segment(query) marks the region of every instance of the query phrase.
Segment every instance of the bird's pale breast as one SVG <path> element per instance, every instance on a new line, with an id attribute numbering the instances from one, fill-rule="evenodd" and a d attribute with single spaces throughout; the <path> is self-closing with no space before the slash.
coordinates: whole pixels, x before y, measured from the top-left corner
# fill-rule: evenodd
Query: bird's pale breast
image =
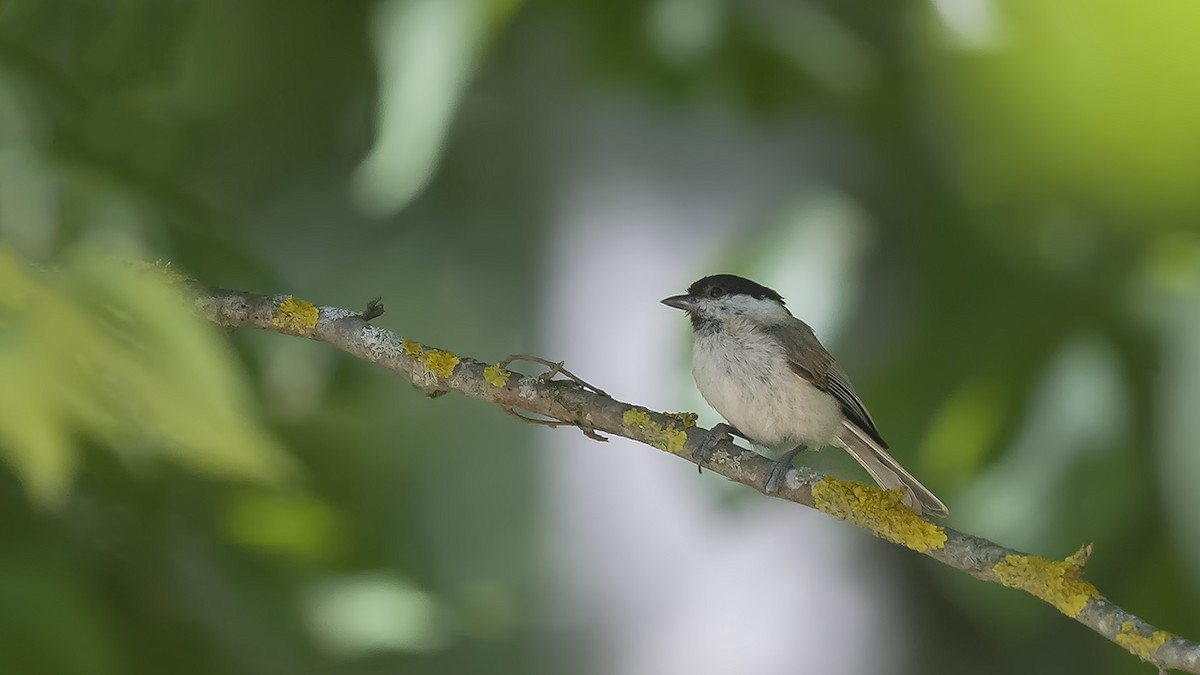
<path id="1" fill-rule="evenodd" d="M 831 443 L 841 424 L 842 410 L 833 396 L 816 388 L 789 369 L 785 352 L 771 337 L 755 330 L 720 330 L 707 335 L 696 335 L 693 354 L 693 374 L 699 390 L 708 403 L 731 424 L 757 444 L 777 450 L 784 450 L 801 445 L 816 449 Z"/>

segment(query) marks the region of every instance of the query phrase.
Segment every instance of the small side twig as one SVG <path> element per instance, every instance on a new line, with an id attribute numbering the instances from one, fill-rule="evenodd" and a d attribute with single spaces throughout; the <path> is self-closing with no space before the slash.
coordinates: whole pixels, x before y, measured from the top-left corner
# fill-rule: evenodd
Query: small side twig
<path id="1" fill-rule="evenodd" d="M 527 423 L 541 425 L 553 428 L 557 428 L 561 426 L 572 426 L 577 428 L 588 438 L 601 442 L 608 442 L 609 439 L 597 433 L 594 428 L 588 425 L 554 418 L 546 419 L 533 417 L 522 414 L 512 407 L 502 405 L 501 407 L 505 413 L 515 418 Z"/>
<path id="2" fill-rule="evenodd" d="M 505 413 L 527 423 L 541 425 L 553 428 L 557 428 L 563 426 L 571 425 L 571 423 L 562 420 L 538 418 L 522 414 L 512 407 L 505 406 L 501 406 Z"/>
<path id="3" fill-rule="evenodd" d="M 551 382 L 556 375 L 561 374 L 585 389 L 601 396 L 608 397 L 606 392 L 580 378 L 564 367 L 565 361 L 552 361 L 531 355 L 519 354 L 511 354 L 499 363 L 501 368 L 506 368 L 514 361 L 523 361 L 537 363 L 548 368 L 547 372 L 538 377 L 541 382 Z"/>
<path id="4" fill-rule="evenodd" d="M 381 301 L 381 295 L 380 297 L 376 297 L 369 301 L 364 311 L 359 314 L 360 318 L 364 321 L 368 322 L 382 315 L 385 311 L 384 306 Z"/>
<path id="5" fill-rule="evenodd" d="M 575 375 L 564 367 L 565 361 L 552 361 L 535 356 L 523 354 L 512 354 L 499 362 L 498 366 L 505 369 L 514 361 L 523 361 L 535 363 L 545 366 L 548 370 L 537 378 L 539 382 L 544 383 L 554 381 L 555 376 L 562 374 L 571 382 L 583 389 L 604 397 L 608 397 L 607 393 Z M 554 418 L 546 419 L 530 417 L 517 412 L 513 408 L 501 406 L 509 415 L 529 423 L 542 425 L 554 428 L 561 426 L 575 426 L 588 438 L 601 442 L 608 442 L 608 438 L 597 433 L 595 429 L 587 424 Z"/>

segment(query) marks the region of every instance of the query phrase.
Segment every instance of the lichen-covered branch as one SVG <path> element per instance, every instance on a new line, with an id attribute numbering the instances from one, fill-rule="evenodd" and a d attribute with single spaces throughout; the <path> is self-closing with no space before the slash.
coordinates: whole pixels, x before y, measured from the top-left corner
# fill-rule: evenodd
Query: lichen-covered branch
<path id="1" fill-rule="evenodd" d="M 616 400 L 579 380 L 525 375 L 508 370 L 507 362 L 487 363 L 423 344 L 367 323 L 384 311 L 375 300 L 363 312 L 320 306 L 289 296 L 270 297 L 248 293 L 209 289 L 187 282 L 198 308 L 213 322 L 227 328 L 255 328 L 323 341 L 356 357 L 388 369 L 430 395 L 455 392 L 494 403 L 511 413 L 517 409 L 540 416 L 540 421 L 576 426 L 595 439 L 602 432 L 632 439 L 694 462 L 691 454 L 708 432 L 696 426 L 694 413 L 662 413 Z M 814 508 L 983 580 L 1022 590 L 1039 598 L 1156 667 L 1200 674 L 1200 645 L 1158 629 L 1105 599 L 1081 574 L 1092 548 L 1088 546 L 1061 561 L 1020 552 L 922 519 L 902 503 L 900 493 L 839 479 L 802 468 L 790 471 L 784 484 L 774 496 Z M 725 441 L 704 467 L 761 492 L 770 470 L 771 460 Z"/>

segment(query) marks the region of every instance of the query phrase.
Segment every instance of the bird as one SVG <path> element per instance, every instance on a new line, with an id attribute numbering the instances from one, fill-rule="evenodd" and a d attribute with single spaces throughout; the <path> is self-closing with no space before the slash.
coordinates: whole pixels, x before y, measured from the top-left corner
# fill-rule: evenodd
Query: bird
<path id="1" fill-rule="evenodd" d="M 947 506 L 899 464 L 887 451 L 888 446 L 846 374 L 807 324 L 792 315 L 780 293 L 746 278 L 730 274 L 707 275 L 690 285 L 686 294 L 664 298 L 661 303 L 688 313 L 693 330 L 692 374 L 701 395 L 727 422 L 716 425 L 693 454 L 701 466 L 709 459 L 718 443 L 737 435 L 778 455 L 763 490 L 776 493 L 796 455 L 805 450 L 837 445 L 853 456 L 883 489 L 904 488 L 903 502 L 923 516 L 947 517 Z"/>

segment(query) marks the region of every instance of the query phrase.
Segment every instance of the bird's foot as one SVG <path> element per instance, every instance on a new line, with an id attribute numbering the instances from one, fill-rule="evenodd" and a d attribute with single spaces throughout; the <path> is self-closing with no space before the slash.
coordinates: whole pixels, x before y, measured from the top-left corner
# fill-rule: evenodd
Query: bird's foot
<path id="1" fill-rule="evenodd" d="M 787 473 L 790 469 L 794 458 L 801 452 L 806 449 L 805 446 L 800 446 L 787 452 L 776 460 L 772 465 L 770 473 L 764 487 L 764 491 L 768 494 L 775 494 L 780 488 Z"/>
<path id="2" fill-rule="evenodd" d="M 736 429 L 726 423 L 717 423 L 708 433 L 701 443 L 692 454 L 693 459 L 697 460 L 698 471 L 702 473 L 703 465 L 711 459 L 718 445 L 723 441 L 732 442 L 732 434 L 740 434 Z"/>

